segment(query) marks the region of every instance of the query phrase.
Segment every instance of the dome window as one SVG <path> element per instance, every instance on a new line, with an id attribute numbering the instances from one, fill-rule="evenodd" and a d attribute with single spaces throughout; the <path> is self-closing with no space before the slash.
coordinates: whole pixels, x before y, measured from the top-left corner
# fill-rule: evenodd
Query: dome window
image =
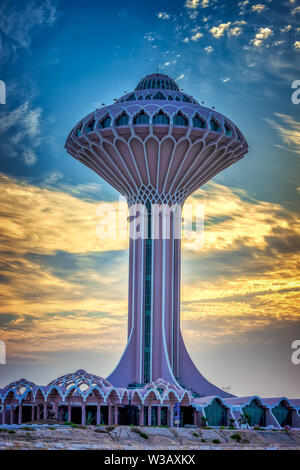
<path id="1" fill-rule="evenodd" d="M 76 131 L 76 137 L 80 137 L 82 134 L 81 128 L 79 127 Z"/>
<path id="2" fill-rule="evenodd" d="M 99 128 L 102 129 L 107 128 L 111 126 L 111 118 L 108 116 L 105 117 L 105 118 L 101 120 L 99 124 Z"/>
<path id="3" fill-rule="evenodd" d="M 137 115 L 134 119 L 134 125 L 144 125 L 149 124 L 149 116 L 142 111 L 141 113 Z"/>
<path id="4" fill-rule="evenodd" d="M 174 126 L 188 126 L 188 121 L 182 114 L 178 113 L 175 117 L 174 115 L 173 122 Z"/>
<path id="5" fill-rule="evenodd" d="M 186 102 L 191 103 L 191 101 L 189 97 L 185 95 L 184 96 L 183 94 L 182 101 Z"/>
<path id="6" fill-rule="evenodd" d="M 135 101 L 136 99 L 136 98 L 135 94 L 134 94 L 130 95 L 130 96 L 126 98 L 126 101 Z"/>
<path id="7" fill-rule="evenodd" d="M 168 100 L 173 101 L 174 100 L 172 96 L 170 94 L 168 97 Z"/>
<path id="8" fill-rule="evenodd" d="M 166 99 L 165 95 L 160 92 L 158 92 L 154 95 L 153 99 L 160 100 L 164 100 Z"/>
<path id="9" fill-rule="evenodd" d="M 219 124 L 213 119 L 211 119 L 210 122 L 210 127 L 212 131 L 216 132 L 220 132 L 221 130 L 221 128 Z"/>
<path id="10" fill-rule="evenodd" d="M 200 128 L 205 128 L 205 123 L 199 116 L 195 116 L 193 119 L 193 127 Z"/>
<path id="11" fill-rule="evenodd" d="M 231 137 L 232 135 L 232 131 L 230 127 L 225 123 L 225 130 L 226 136 Z"/>
<path id="12" fill-rule="evenodd" d="M 93 131 L 95 126 L 95 119 L 94 119 L 87 124 L 85 129 L 86 133 L 89 133 Z"/>
<path id="13" fill-rule="evenodd" d="M 116 125 L 117 127 L 121 126 L 125 126 L 129 124 L 129 117 L 126 113 L 122 114 L 117 120 L 116 118 Z"/>
<path id="14" fill-rule="evenodd" d="M 147 100 L 151 100 L 152 98 L 151 94 L 148 94 L 145 99 Z"/>
<path id="15" fill-rule="evenodd" d="M 161 111 L 153 118 L 153 123 L 154 125 L 158 124 L 159 125 L 169 125 L 169 117 Z"/>

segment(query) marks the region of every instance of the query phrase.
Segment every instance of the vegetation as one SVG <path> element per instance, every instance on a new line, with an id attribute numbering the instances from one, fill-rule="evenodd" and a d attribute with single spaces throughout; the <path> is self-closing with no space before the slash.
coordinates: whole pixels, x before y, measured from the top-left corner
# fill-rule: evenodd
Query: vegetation
<path id="1" fill-rule="evenodd" d="M 148 435 L 144 432 L 140 432 L 139 434 L 142 438 L 147 439 L 148 439 Z"/>
<path id="2" fill-rule="evenodd" d="M 241 414 L 239 418 L 239 424 L 242 425 L 246 425 L 246 426 L 249 430 L 251 423 L 251 416 L 247 413 L 245 412 Z"/>
<path id="3" fill-rule="evenodd" d="M 233 434 L 229 437 L 239 443 L 239 441 L 240 443 L 242 438 L 240 434 L 236 433 L 237 434 Z"/>
<path id="4" fill-rule="evenodd" d="M 193 432 L 192 435 L 195 437 L 199 437 L 199 434 L 197 432 Z"/>
<path id="5" fill-rule="evenodd" d="M 221 443 L 219 439 L 214 439 L 211 441 L 215 444 L 220 444 Z"/>

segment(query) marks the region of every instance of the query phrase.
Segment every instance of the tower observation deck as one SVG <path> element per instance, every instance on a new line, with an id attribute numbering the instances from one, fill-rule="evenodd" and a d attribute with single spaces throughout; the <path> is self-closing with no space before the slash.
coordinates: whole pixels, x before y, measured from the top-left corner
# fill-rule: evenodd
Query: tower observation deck
<path id="1" fill-rule="evenodd" d="M 175 234 L 175 217 L 165 209 L 175 205 L 182 207 L 188 197 L 217 174 L 245 156 L 248 150 L 248 145 L 242 133 L 233 122 L 213 109 L 202 106 L 192 97 L 181 91 L 175 81 L 165 74 L 150 74 L 141 80 L 134 91 L 123 96 L 113 104 L 94 111 L 80 121 L 71 131 L 65 145 L 68 153 L 98 174 L 125 197 L 130 209 L 139 204 L 146 208 L 140 223 L 142 237 L 129 239 L 128 343 L 117 366 L 107 379 L 116 387 L 128 387 L 130 383 L 143 384 L 162 378 L 181 387 L 188 388 L 201 395 L 218 395 L 226 398 L 231 395 L 208 382 L 196 368 L 185 347 L 180 328 L 180 287 L 181 241 Z M 163 226 L 168 225 L 169 237 L 152 237 L 157 223 Z M 162 206 L 158 221 L 153 214 L 153 205 Z"/>

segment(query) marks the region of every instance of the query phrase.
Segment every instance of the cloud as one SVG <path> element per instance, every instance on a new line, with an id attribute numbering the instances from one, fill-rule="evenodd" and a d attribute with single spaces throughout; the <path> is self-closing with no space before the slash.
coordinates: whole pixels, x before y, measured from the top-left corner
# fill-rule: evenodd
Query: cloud
<path id="1" fill-rule="evenodd" d="M 106 239 L 99 240 L 95 233 L 97 222 L 95 202 L 85 201 L 66 192 L 37 187 L 3 175 L 0 179 L 0 227 L 1 239 L 0 262 L 0 333 L 13 357 L 22 355 L 40 359 L 40 355 L 49 351 L 88 350 L 113 353 L 120 350 L 120 338 L 126 337 L 127 295 L 128 243 L 126 239 L 121 243 L 115 240 L 112 232 Z M 194 204 L 203 204 L 205 209 L 205 230 L 204 247 L 200 244 L 197 236 L 183 239 L 183 286 L 182 307 L 183 319 L 188 325 L 187 334 L 194 325 L 196 337 L 215 342 L 220 337 L 231 339 L 248 330 L 257 331 L 274 324 L 293 323 L 298 319 L 295 308 L 299 294 L 297 286 L 300 221 L 298 215 L 277 204 L 252 199 L 244 191 L 209 182 L 205 190 L 200 190 L 188 200 Z M 127 226 L 125 212 L 122 223 Z M 110 203 L 109 207 L 113 209 L 117 203 Z"/>
<path id="2" fill-rule="evenodd" d="M 292 28 L 292 26 L 290 25 L 288 25 L 280 29 L 281 32 L 287 32 L 291 30 Z"/>
<path id="3" fill-rule="evenodd" d="M 268 39 L 269 37 L 273 35 L 273 30 L 267 27 L 263 28 L 260 28 L 258 33 L 256 33 L 255 38 L 250 41 L 250 44 L 252 44 L 256 47 L 261 47 L 263 44 L 264 40 Z"/>
<path id="4" fill-rule="evenodd" d="M 144 40 L 145 40 L 149 42 L 153 42 L 159 38 L 158 34 L 151 32 L 149 32 L 144 35 Z"/>
<path id="5" fill-rule="evenodd" d="M 208 46 L 203 49 L 208 53 L 211 53 L 214 49 L 213 50 L 212 46 Z"/>
<path id="6" fill-rule="evenodd" d="M 226 77 L 221 79 L 222 83 L 226 83 L 226 82 L 230 81 L 230 77 Z"/>
<path id="7" fill-rule="evenodd" d="M 210 6 L 210 1 L 208 0 L 186 0 L 185 7 L 191 9 L 197 9 L 199 5 L 200 7 L 201 8 L 205 8 Z"/>
<path id="8" fill-rule="evenodd" d="M 292 16 L 293 15 L 297 15 L 296 14 L 300 13 L 300 6 L 299 6 L 295 8 L 291 11 Z"/>
<path id="9" fill-rule="evenodd" d="M 228 36 L 238 36 L 242 33 L 242 29 L 239 27 L 237 26 L 233 28 L 228 31 Z"/>
<path id="10" fill-rule="evenodd" d="M 16 8 L 16 4 L 12 6 L 11 2 L 5 1 L 2 4 L 0 8 L 0 30 L 3 43 L 2 44 L 2 53 L 4 53 L 6 59 L 18 48 L 23 48 L 29 50 L 31 43 L 33 34 L 47 26 L 50 27 L 54 24 L 58 16 L 56 5 L 52 0 L 46 0 L 41 2 L 33 1 L 29 1 L 24 8 Z"/>
<path id="11" fill-rule="evenodd" d="M 258 13 L 260 13 L 266 10 L 267 7 L 265 5 L 261 4 L 256 4 L 251 7 L 252 11 L 254 11 Z"/>
<path id="12" fill-rule="evenodd" d="M 191 40 L 195 42 L 197 42 L 202 36 L 203 38 L 203 34 L 199 32 L 196 32 L 195 34 L 191 36 Z"/>
<path id="13" fill-rule="evenodd" d="M 166 20 L 170 19 L 170 15 L 165 12 L 159 12 L 157 15 L 157 17 L 161 19 Z"/>
<path id="14" fill-rule="evenodd" d="M 185 76 L 185 74 L 180 74 L 176 79 L 176 81 L 181 81 Z"/>
<path id="15" fill-rule="evenodd" d="M 270 125 L 277 131 L 279 135 L 282 139 L 283 143 L 287 145 L 289 150 L 300 154 L 300 123 L 294 120 L 291 116 L 279 113 L 275 113 L 275 116 L 281 121 L 279 122 L 271 119 L 267 119 Z"/>
<path id="16" fill-rule="evenodd" d="M 295 49 L 300 49 L 300 41 L 295 41 L 294 46 Z"/>
<path id="17" fill-rule="evenodd" d="M 11 110 L 0 110 L 0 134 L 7 136 L 2 147 L 3 156 L 16 158 L 21 155 L 25 164 L 28 165 L 33 165 L 37 160 L 36 150 L 40 147 L 42 141 L 41 138 L 41 125 L 42 107 L 33 108 L 29 101 L 25 101 L 25 102 Z"/>
<path id="18" fill-rule="evenodd" d="M 209 30 L 211 33 L 215 38 L 219 38 L 223 36 L 224 34 L 229 28 L 231 24 L 231 22 L 226 22 L 228 23 L 222 23 L 217 26 L 218 27 L 213 27 Z"/>

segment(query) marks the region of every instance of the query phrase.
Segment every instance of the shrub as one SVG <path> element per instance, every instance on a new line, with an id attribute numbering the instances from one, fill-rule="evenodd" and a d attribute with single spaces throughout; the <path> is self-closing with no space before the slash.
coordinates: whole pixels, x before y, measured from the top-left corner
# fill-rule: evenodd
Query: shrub
<path id="1" fill-rule="evenodd" d="M 74 423 L 71 423 L 71 427 L 75 429 L 78 428 L 78 425 Z"/>
<path id="2" fill-rule="evenodd" d="M 233 434 L 229 437 L 232 439 L 236 441 L 236 442 L 240 442 L 241 440 L 241 435 L 239 434 Z"/>
<path id="3" fill-rule="evenodd" d="M 66 421 L 68 422 L 64 422 L 64 425 L 66 425 L 70 426 L 74 423 L 70 422 Z"/>
<path id="4" fill-rule="evenodd" d="M 201 441 L 202 442 L 206 442 L 206 439 L 202 438 Z"/>
<path id="5" fill-rule="evenodd" d="M 197 432 L 193 432 L 192 435 L 195 437 L 199 437 L 199 434 Z"/>
<path id="6" fill-rule="evenodd" d="M 13 430 L 9 430 L 8 433 L 10 434 L 14 434 L 17 433 Z"/>
<path id="7" fill-rule="evenodd" d="M 140 432 L 139 434 L 142 438 L 147 439 L 148 439 L 148 435 L 144 432 Z"/>
<path id="8" fill-rule="evenodd" d="M 216 444 L 220 444 L 220 440 L 218 439 L 213 439 L 212 442 Z"/>

